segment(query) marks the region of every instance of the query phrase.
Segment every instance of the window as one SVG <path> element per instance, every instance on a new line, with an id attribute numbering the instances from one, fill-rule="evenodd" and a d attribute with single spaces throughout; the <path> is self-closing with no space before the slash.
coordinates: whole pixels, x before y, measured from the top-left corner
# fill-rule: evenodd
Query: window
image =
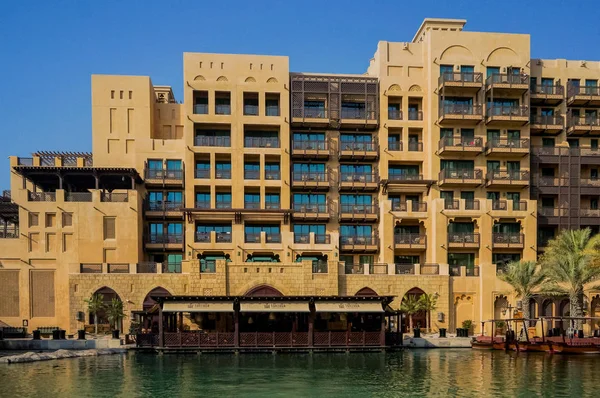
<path id="1" fill-rule="evenodd" d="M 215 130 L 211 131 L 203 130 L 196 130 L 196 133 L 194 145 L 197 146 L 206 146 L 213 147 L 211 146 L 224 147 L 230 147 L 231 145 L 230 130 Z"/>
<path id="2" fill-rule="evenodd" d="M 541 204 L 542 208 L 554 208 L 555 206 L 555 199 L 552 197 L 542 197 Z"/>
<path id="3" fill-rule="evenodd" d="M 230 96 L 230 92 L 215 92 L 215 113 L 218 115 L 231 115 Z"/>
<path id="4" fill-rule="evenodd" d="M 454 192 L 452 191 L 441 191 L 440 194 L 441 199 L 443 199 L 445 204 L 445 207 L 449 207 L 452 206 L 454 198 Z"/>
<path id="5" fill-rule="evenodd" d="M 266 116 L 278 116 L 280 115 L 279 106 L 279 95 L 277 94 L 266 94 L 265 105 L 265 110 Z"/>
<path id="6" fill-rule="evenodd" d="M 104 231 L 104 238 L 105 240 L 110 239 L 115 239 L 116 237 L 116 218 L 114 217 L 104 217 L 103 221 Z"/>
<path id="7" fill-rule="evenodd" d="M 182 205 L 183 203 L 183 193 L 180 191 L 170 191 L 168 192 L 167 193 L 167 200 L 166 198 L 167 203 L 167 207 L 170 205 Z"/>
<path id="8" fill-rule="evenodd" d="M 325 194 L 303 194 L 293 193 L 293 207 L 294 211 L 312 213 L 323 213 L 327 212 L 327 202 Z"/>
<path id="9" fill-rule="evenodd" d="M 231 207 L 231 193 L 217 193 L 216 196 L 216 208 L 219 209 L 230 209 Z"/>
<path id="10" fill-rule="evenodd" d="M 167 160 L 166 165 L 167 170 L 182 170 L 182 161 L 180 160 Z"/>
<path id="11" fill-rule="evenodd" d="M 487 161 L 487 170 L 488 172 L 499 171 L 500 169 L 500 161 L 499 161 L 493 160 L 495 161 Z"/>
<path id="12" fill-rule="evenodd" d="M 358 102 L 342 101 L 341 106 L 341 119 L 363 119 L 370 116 L 367 115 L 364 102 Z"/>
<path id="13" fill-rule="evenodd" d="M 474 168 L 474 161 L 462 160 L 442 160 L 440 164 L 442 170 L 447 170 L 445 169 L 454 170 L 473 170 Z"/>
<path id="14" fill-rule="evenodd" d="M 251 115 L 255 116 L 258 115 L 258 94 L 254 93 L 244 93 L 244 106 L 243 111 L 244 115 Z"/>
<path id="15" fill-rule="evenodd" d="M 167 235 L 168 235 L 175 238 L 182 237 L 183 231 L 183 225 L 180 223 L 168 223 L 167 225 L 166 223 Z M 176 243 L 178 241 L 176 240 L 172 240 L 172 243 Z"/>
<path id="16" fill-rule="evenodd" d="M 569 145 L 570 148 L 578 148 L 579 146 L 579 139 L 567 139 L 567 141 Z"/>
<path id="17" fill-rule="evenodd" d="M 265 208 L 268 209 L 280 209 L 280 194 L 278 193 L 268 193 L 266 194 L 265 195 Z"/>
<path id="18" fill-rule="evenodd" d="M 398 103 L 388 103 L 388 119 L 393 120 L 401 120 L 401 105 Z"/>
<path id="19" fill-rule="evenodd" d="M 492 253 L 492 261 L 496 266 L 497 271 L 503 271 L 510 262 L 516 262 L 521 260 L 521 255 L 517 253 Z"/>
<path id="20" fill-rule="evenodd" d="M 323 163 L 294 163 L 292 167 L 293 175 L 293 179 L 296 181 L 310 181 L 308 180 L 324 181 L 326 177 L 326 165 Z"/>
<path id="21" fill-rule="evenodd" d="M 373 201 L 371 195 L 353 195 L 342 194 L 340 197 L 340 208 L 341 212 L 345 213 L 364 212 L 374 212 L 372 205 Z"/>
<path id="22" fill-rule="evenodd" d="M 543 167 L 541 168 L 542 176 L 545 177 L 555 177 L 555 169 L 553 168 L 547 167 Z"/>
<path id="23" fill-rule="evenodd" d="M 372 226 L 368 225 L 340 225 L 340 235 L 343 237 L 371 237 L 372 233 Z"/>
<path id="24" fill-rule="evenodd" d="M 555 139 L 553 138 L 542 138 L 542 147 L 555 147 Z"/>
<path id="25" fill-rule="evenodd" d="M 46 213 L 45 216 L 45 225 L 47 228 L 51 228 L 56 226 L 56 214 L 54 213 Z"/>
<path id="26" fill-rule="evenodd" d="M 293 149 L 313 149 L 326 150 L 326 141 L 324 133 L 298 133 L 294 132 L 293 135 Z"/>
<path id="27" fill-rule="evenodd" d="M 29 213 L 29 227 L 39 226 L 39 214 L 37 213 Z"/>
<path id="28" fill-rule="evenodd" d="M 415 225 L 400 225 L 394 227 L 394 234 L 397 235 L 418 235 L 419 233 L 419 226 Z"/>
<path id="29" fill-rule="evenodd" d="M 388 150 L 394 151 L 398 151 L 401 150 L 400 141 L 401 143 L 400 135 L 398 134 L 388 135 Z"/>
<path id="30" fill-rule="evenodd" d="M 260 178 L 260 163 L 256 162 L 246 162 L 244 165 L 244 179 L 253 180 L 261 179 Z"/>
<path id="31" fill-rule="evenodd" d="M 169 254 L 167 257 L 167 268 L 163 270 L 163 272 L 174 273 L 180 273 L 181 271 L 182 254 Z"/>
<path id="32" fill-rule="evenodd" d="M 279 163 L 271 162 L 267 162 L 269 163 L 265 163 L 265 179 L 270 180 L 280 180 L 280 165 Z"/>
<path id="33" fill-rule="evenodd" d="M 464 81 L 473 82 L 474 80 L 474 66 L 468 65 L 461 65 L 460 70 L 461 68 L 461 79 Z"/>
<path id="34" fill-rule="evenodd" d="M 232 163 L 228 162 L 219 161 L 215 163 L 216 171 L 215 177 L 218 179 L 230 179 L 231 177 L 231 164 Z"/>
<path id="35" fill-rule="evenodd" d="M 454 66 L 452 65 L 440 65 L 440 75 L 442 75 L 445 80 L 452 80 L 452 74 L 454 70 Z"/>
<path id="36" fill-rule="evenodd" d="M 473 269 L 475 266 L 475 253 L 448 253 L 448 263 L 450 267 L 459 267 L 464 266 L 468 269 Z"/>
<path id="37" fill-rule="evenodd" d="M 244 203 L 245 210 L 246 209 L 260 209 L 260 194 L 258 193 L 245 193 L 244 198 L 245 205 Z"/>
<path id="38" fill-rule="evenodd" d="M 500 200 L 500 194 L 501 193 L 493 191 L 495 192 L 487 192 L 487 199 L 491 200 L 494 202 L 496 202 Z"/>
<path id="39" fill-rule="evenodd" d="M 215 231 L 213 232 L 220 233 L 227 233 L 231 234 L 232 230 L 231 224 L 197 224 L 196 227 L 196 232 L 199 233 L 209 233 Z"/>
<path id="40" fill-rule="evenodd" d="M 209 192 L 197 192 L 196 194 L 195 203 L 195 207 L 199 209 L 209 209 L 211 206 L 211 197 Z"/>
<path id="41" fill-rule="evenodd" d="M 326 114 L 325 103 L 324 101 L 313 100 L 304 101 L 304 118 L 327 118 Z"/>
<path id="42" fill-rule="evenodd" d="M 450 222 L 448 226 L 448 234 L 473 234 L 474 232 L 474 224 L 471 222 Z"/>
<path id="43" fill-rule="evenodd" d="M 163 161 L 159 159 L 149 159 L 148 162 L 148 169 L 153 170 L 162 170 L 163 168 Z"/>
<path id="44" fill-rule="evenodd" d="M 593 210 L 598 210 L 599 206 L 599 202 L 598 198 L 590 198 L 590 209 Z"/>
<path id="45" fill-rule="evenodd" d="M 408 139 L 408 151 L 422 151 L 421 143 L 419 141 L 419 135 L 417 134 L 409 134 Z"/>
<path id="46" fill-rule="evenodd" d="M 72 226 L 72 213 L 63 212 L 62 215 L 62 226 L 64 227 L 68 227 Z"/>
<path id="47" fill-rule="evenodd" d="M 340 144 L 341 150 L 352 150 L 367 151 L 371 151 L 375 150 L 372 136 L 369 134 L 340 134 Z"/>
<path id="48" fill-rule="evenodd" d="M 513 210 L 520 210 L 520 193 L 518 192 L 506 192 L 507 200 L 512 200 L 513 202 Z"/>
<path id="49" fill-rule="evenodd" d="M 244 146 L 248 148 L 248 147 L 275 148 L 279 147 L 278 131 L 246 131 L 244 134 Z"/>
<path id="50" fill-rule="evenodd" d="M 209 179 L 210 177 L 210 162 L 208 161 L 197 161 L 195 167 L 195 178 L 205 179 Z"/>
<path id="51" fill-rule="evenodd" d="M 502 234 L 516 234 L 520 233 L 521 229 L 519 223 L 497 223 L 493 225 L 492 230 L 493 233 Z"/>
<path id="52" fill-rule="evenodd" d="M 593 150 L 598 150 L 598 139 L 591 139 L 590 142 L 590 148 Z"/>
<path id="53" fill-rule="evenodd" d="M 491 77 L 489 76 L 495 75 L 500 73 L 500 68 L 498 67 L 491 67 L 491 66 L 486 68 L 486 77 Z"/>
<path id="54" fill-rule="evenodd" d="M 390 179 L 401 177 L 402 178 L 406 178 L 411 176 L 416 177 L 420 174 L 418 165 L 390 165 L 388 170 Z"/>
<path id="55" fill-rule="evenodd" d="M 208 114 L 208 92 L 206 91 L 195 91 L 194 94 L 194 109 L 193 113 L 196 114 Z"/>
<path id="56" fill-rule="evenodd" d="M 598 180 L 598 169 L 590 169 L 590 179 L 593 180 Z"/>
<path id="57" fill-rule="evenodd" d="M 266 236 L 266 243 L 280 243 L 280 226 L 277 224 L 247 224 L 244 226 L 245 240 L 246 243 L 260 243 L 260 238 L 261 232 L 264 232 Z"/>
<path id="58" fill-rule="evenodd" d="M 310 232 L 315 235 L 315 242 L 318 243 L 321 238 L 321 242 L 326 234 L 326 224 L 296 224 L 293 226 L 294 238 L 294 243 L 309 243 Z"/>

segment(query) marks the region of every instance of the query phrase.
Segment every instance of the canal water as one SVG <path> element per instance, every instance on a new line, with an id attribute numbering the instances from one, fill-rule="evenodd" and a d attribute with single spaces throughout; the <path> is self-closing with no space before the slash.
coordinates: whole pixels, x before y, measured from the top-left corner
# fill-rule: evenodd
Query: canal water
<path id="1" fill-rule="evenodd" d="M 562 356 L 531 353 L 523 354 L 460 349 L 455 350 L 410 350 L 394 353 L 310 354 L 204 355 L 170 355 L 160 356 L 130 353 L 126 355 L 71 359 L 23 364 L 0 365 L 0 397 L 220 397 L 420 397 L 425 396 L 492 397 L 533 397 L 537 396 L 584 397 L 600 397 L 600 357 Z"/>

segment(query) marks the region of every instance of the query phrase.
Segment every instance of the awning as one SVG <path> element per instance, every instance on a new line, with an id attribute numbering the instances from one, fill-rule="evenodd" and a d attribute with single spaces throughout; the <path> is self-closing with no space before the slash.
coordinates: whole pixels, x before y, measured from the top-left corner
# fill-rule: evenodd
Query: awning
<path id="1" fill-rule="evenodd" d="M 362 302 L 350 301 L 338 301 L 322 302 L 316 301 L 315 306 L 316 312 L 349 312 L 372 313 L 379 313 L 384 312 L 381 302 L 377 301 Z"/>
<path id="2" fill-rule="evenodd" d="M 171 302 L 165 302 L 163 306 L 163 312 L 233 312 L 233 302 L 220 301 L 201 301 L 189 302 L 173 301 Z"/>
<path id="3" fill-rule="evenodd" d="M 266 302 L 240 302 L 240 312 L 310 312 L 308 302 L 280 301 L 270 301 Z"/>

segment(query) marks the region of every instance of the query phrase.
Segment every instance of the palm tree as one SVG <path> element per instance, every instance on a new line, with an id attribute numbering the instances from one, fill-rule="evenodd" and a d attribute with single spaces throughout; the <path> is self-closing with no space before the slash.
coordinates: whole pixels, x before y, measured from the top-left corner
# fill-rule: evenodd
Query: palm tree
<path id="1" fill-rule="evenodd" d="M 126 316 L 124 312 L 123 305 L 122 301 L 116 298 L 113 298 L 110 304 L 107 309 L 107 317 L 110 324 L 115 328 L 112 330 L 119 330 L 119 322 Z"/>
<path id="2" fill-rule="evenodd" d="M 517 261 L 507 264 L 504 272 L 498 275 L 500 279 L 512 286 L 516 295 L 522 300 L 523 314 L 524 319 L 529 319 L 531 315 L 530 312 L 530 302 L 535 291 L 543 287 L 548 277 L 534 261 Z"/>
<path id="3" fill-rule="evenodd" d="M 582 230 L 564 230 L 555 238 L 550 240 L 541 261 L 542 267 L 554 291 L 568 296 L 570 301 L 570 313 L 572 317 L 583 317 L 583 296 L 584 286 L 596 281 L 600 276 L 600 235 L 591 236 L 591 230 L 587 228 Z M 576 320 L 576 329 L 581 330 L 581 320 Z"/>
<path id="4" fill-rule="evenodd" d="M 431 312 L 435 311 L 437 307 L 437 303 L 438 295 L 436 294 L 424 294 L 419 297 L 418 303 L 421 310 L 426 312 L 426 327 L 427 333 L 430 333 L 431 319 Z"/>
<path id="5" fill-rule="evenodd" d="M 104 296 L 101 294 L 95 294 L 89 299 L 84 300 L 88 305 L 88 312 L 94 315 L 95 333 L 97 336 L 98 332 L 98 313 L 105 308 L 104 301 Z"/>
<path id="6" fill-rule="evenodd" d="M 400 310 L 409 316 L 409 330 L 413 330 L 413 322 L 412 315 L 422 310 L 420 305 L 419 300 L 416 295 L 412 294 L 408 294 L 410 295 L 405 295 L 400 306 Z"/>

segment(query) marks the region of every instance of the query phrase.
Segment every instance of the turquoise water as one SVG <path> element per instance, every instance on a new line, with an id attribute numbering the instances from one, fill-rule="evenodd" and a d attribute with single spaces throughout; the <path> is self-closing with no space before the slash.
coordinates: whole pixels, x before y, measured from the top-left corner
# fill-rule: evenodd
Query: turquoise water
<path id="1" fill-rule="evenodd" d="M 418 397 L 422 396 L 499 397 L 567 396 L 580 397 L 600 397 L 600 358 L 593 357 L 559 356 L 532 353 L 526 354 L 463 350 L 414 350 L 395 353 L 310 354 L 204 355 L 167 355 L 133 354 L 41 362 L 26 364 L 0 365 L 0 397 L 197 397 Z"/>

